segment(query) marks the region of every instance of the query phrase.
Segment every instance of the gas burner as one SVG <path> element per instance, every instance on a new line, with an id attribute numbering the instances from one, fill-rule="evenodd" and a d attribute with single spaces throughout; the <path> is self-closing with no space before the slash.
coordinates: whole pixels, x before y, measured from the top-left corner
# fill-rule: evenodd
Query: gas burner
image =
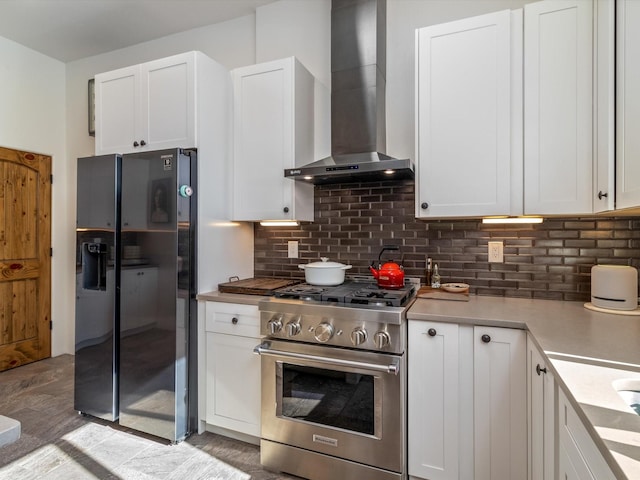
<path id="1" fill-rule="evenodd" d="M 305 294 L 310 295 L 323 293 L 324 289 L 322 287 L 303 284 L 303 285 L 294 286 L 289 288 L 288 292 L 296 294 Z"/>
<path id="2" fill-rule="evenodd" d="M 311 284 L 299 284 L 281 288 L 274 292 L 275 297 L 282 298 L 302 300 L 309 301 L 313 300 L 320 301 L 323 293 L 326 289 L 326 287 L 310 285 Z"/>

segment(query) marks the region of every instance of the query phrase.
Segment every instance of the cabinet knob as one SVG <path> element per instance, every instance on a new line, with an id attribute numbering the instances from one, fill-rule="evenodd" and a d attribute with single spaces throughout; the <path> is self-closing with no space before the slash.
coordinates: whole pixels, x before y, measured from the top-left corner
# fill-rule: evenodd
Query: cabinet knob
<path id="1" fill-rule="evenodd" d="M 488 343 L 492 340 L 491 339 L 490 335 L 486 334 L 485 334 L 481 336 L 481 338 L 482 342 L 487 343 Z"/>
<path id="2" fill-rule="evenodd" d="M 537 364 L 536 368 L 536 372 L 540 377 L 541 373 L 547 373 L 547 368 L 545 367 L 543 368 L 539 365 L 541 364 Z"/>
<path id="3" fill-rule="evenodd" d="M 284 213 L 288 213 L 289 211 L 289 207 L 284 207 L 283 210 Z"/>
<path id="4" fill-rule="evenodd" d="M 136 141 L 133 142 L 133 147 L 138 147 L 139 145 L 140 144 Z"/>
<path id="5" fill-rule="evenodd" d="M 601 200 L 604 198 L 608 197 L 608 193 L 604 193 L 601 191 L 599 191 L 598 194 L 598 199 Z"/>
<path id="6" fill-rule="evenodd" d="M 422 204 L 421 202 L 421 208 L 426 210 L 427 208 L 428 210 L 429 204 L 427 202 L 423 202 Z"/>
<path id="7" fill-rule="evenodd" d="M 141 140 L 140 143 L 141 146 L 145 146 L 146 144 L 147 143 L 143 140 Z"/>
<path id="8" fill-rule="evenodd" d="M 437 332 L 436 329 L 432 328 L 429 328 L 427 332 L 429 336 L 433 337 L 436 336 Z"/>
<path id="9" fill-rule="evenodd" d="M 239 319 L 237 317 L 233 317 L 231 321 L 233 322 L 231 323 L 235 325 L 238 324 Z"/>

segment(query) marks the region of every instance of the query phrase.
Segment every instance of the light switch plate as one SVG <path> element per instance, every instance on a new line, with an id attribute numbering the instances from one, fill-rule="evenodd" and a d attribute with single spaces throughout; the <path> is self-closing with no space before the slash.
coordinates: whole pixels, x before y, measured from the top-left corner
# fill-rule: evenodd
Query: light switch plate
<path id="1" fill-rule="evenodd" d="M 299 256 L 299 242 L 297 241 L 288 241 L 288 258 L 298 258 Z"/>

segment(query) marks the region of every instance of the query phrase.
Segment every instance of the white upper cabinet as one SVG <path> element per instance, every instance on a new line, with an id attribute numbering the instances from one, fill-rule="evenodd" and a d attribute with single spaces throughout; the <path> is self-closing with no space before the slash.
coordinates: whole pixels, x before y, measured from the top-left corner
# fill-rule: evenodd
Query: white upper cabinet
<path id="1" fill-rule="evenodd" d="M 416 217 L 423 218 L 516 215 L 581 215 L 614 210 L 614 67 L 613 2 L 587 0 L 546 0 L 525 5 L 524 10 L 504 11 L 418 29 L 416 37 L 416 168 L 417 172 Z M 627 182 L 623 188 L 640 194 L 640 167 L 618 167 L 618 182 Z M 620 168 L 632 169 L 627 175 L 620 175 Z M 640 72 L 640 68 L 629 72 L 629 79 Z M 624 111 L 632 111 L 630 99 Z"/>
<path id="2" fill-rule="evenodd" d="M 593 212 L 592 189 L 594 156 L 593 149 L 593 6 L 592 0 L 548 0 L 525 5 L 524 48 L 524 122 L 525 132 L 524 144 L 525 214 L 577 214 Z"/>
<path id="3" fill-rule="evenodd" d="M 178 147 L 196 147 L 196 98 L 195 74 L 197 51 L 174 56 L 97 75 L 95 79 L 96 124 L 96 154 L 117 153 L 129 153 L 139 151 Z"/>
<path id="4" fill-rule="evenodd" d="M 521 11 L 504 11 L 418 29 L 416 33 L 416 129 L 417 175 L 416 218 L 426 218 L 457 216 L 511 215 L 522 213 L 522 166 L 521 80 L 522 30 Z"/>
<path id="5" fill-rule="evenodd" d="M 618 0 L 616 4 L 617 66 L 617 93 L 616 158 L 616 208 L 621 209 L 640 206 L 640 81 L 640 28 L 640 3 L 636 0 Z"/>
<path id="6" fill-rule="evenodd" d="M 305 165 L 313 161 L 314 145 L 314 78 L 302 64 L 293 57 L 283 59 L 237 69 L 232 72 L 234 91 L 233 208 L 232 219 L 240 221 L 279 220 L 313 221 L 313 185 L 284 178 L 284 169 Z"/>

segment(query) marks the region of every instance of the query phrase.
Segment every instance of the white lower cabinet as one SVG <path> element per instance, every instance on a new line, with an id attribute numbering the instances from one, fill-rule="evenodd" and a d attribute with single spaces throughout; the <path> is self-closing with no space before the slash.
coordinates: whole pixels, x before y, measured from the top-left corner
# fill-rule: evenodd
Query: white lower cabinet
<path id="1" fill-rule="evenodd" d="M 530 336 L 527 336 L 527 379 L 529 390 L 528 414 L 529 426 L 529 465 L 528 480 L 554 480 L 555 454 L 555 387 L 555 379 L 547 364 L 547 359 L 537 348 Z"/>
<path id="2" fill-rule="evenodd" d="M 476 327 L 451 323 L 426 322 L 409 320 L 408 370 L 408 470 L 410 477 L 432 480 L 452 480 L 462 478 L 473 478 L 477 480 L 525 480 L 527 473 L 526 383 L 526 335 L 524 331 L 497 327 Z"/>
<path id="3" fill-rule="evenodd" d="M 458 479 L 459 463 L 458 425 L 460 397 L 459 392 L 459 354 L 458 325 L 432 322 L 410 321 L 408 344 L 409 358 L 408 381 L 408 413 L 409 417 L 408 470 L 410 475 L 431 480 Z"/>
<path id="4" fill-rule="evenodd" d="M 609 467 L 580 419 L 564 393 L 559 389 L 558 396 L 558 435 L 559 439 L 558 458 L 559 474 L 557 478 L 564 480 L 615 480 L 615 476 Z"/>
<path id="5" fill-rule="evenodd" d="M 260 357 L 253 353 L 253 348 L 260 343 L 259 324 L 259 314 L 257 306 L 216 302 L 206 302 L 205 312 L 205 352 L 204 357 L 205 369 L 204 404 L 205 412 L 201 414 L 207 425 L 255 437 L 260 437 L 261 388 Z"/>
<path id="6" fill-rule="evenodd" d="M 474 480 L 525 480 L 527 468 L 526 377 L 526 333 L 522 330 L 503 328 L 475 326 L 474 331 L 474 402 Z"/>

